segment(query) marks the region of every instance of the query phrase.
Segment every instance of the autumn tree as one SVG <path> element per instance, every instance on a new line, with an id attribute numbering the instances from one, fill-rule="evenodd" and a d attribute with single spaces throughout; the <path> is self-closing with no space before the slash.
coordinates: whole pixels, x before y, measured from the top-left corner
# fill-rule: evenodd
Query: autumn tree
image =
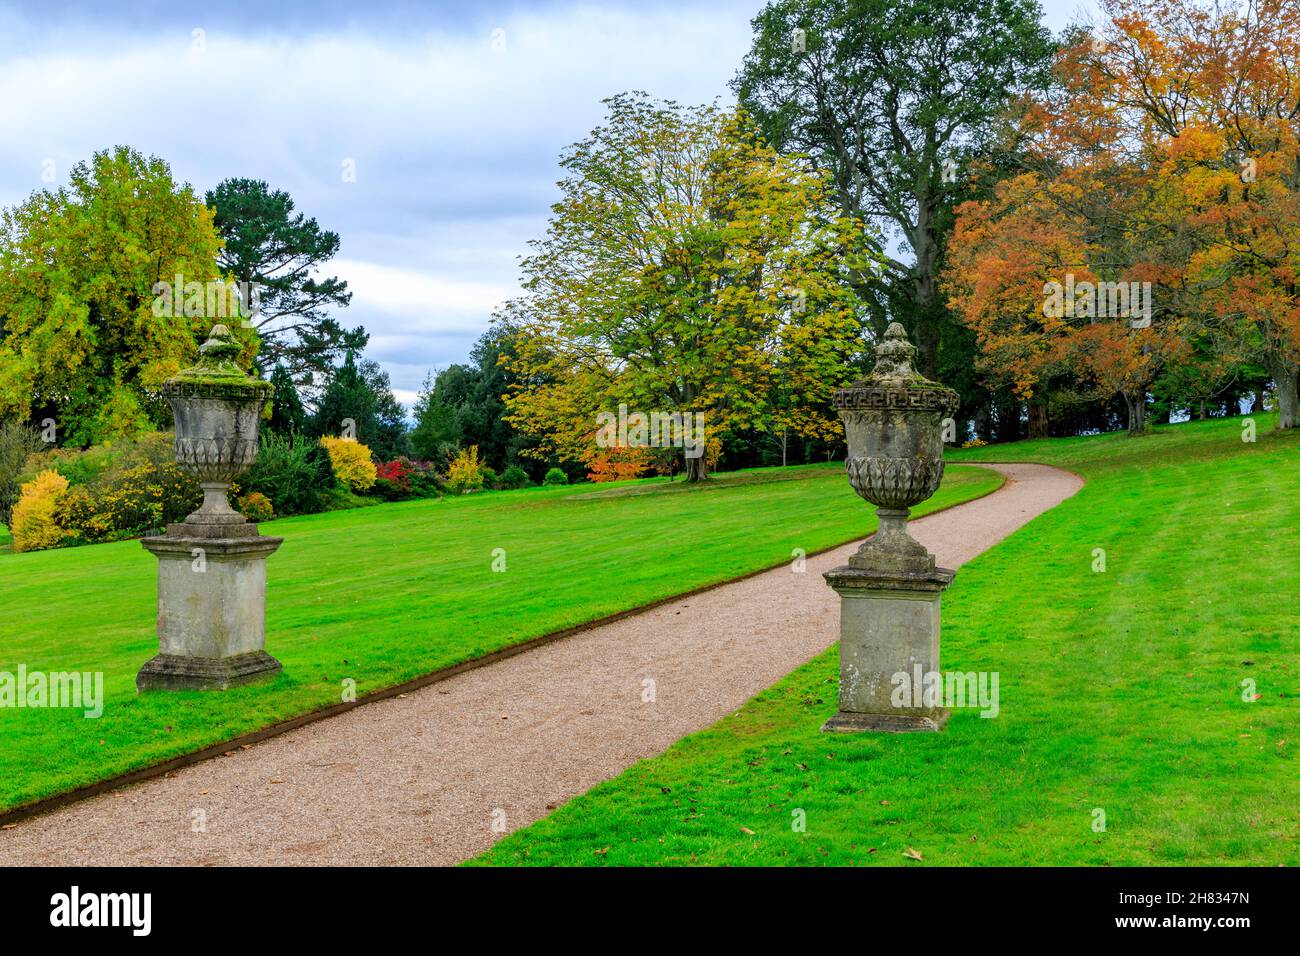
<path id="1" fill-rule="evenodd" d="M 67 188 L 35 192 L 27 201 L 0 214 L 0 414 L 56 418 L 61 441 L 85 444 L 170 424 L 170 413 L 158 390 L 162 382 L 197 358 L 197 348 L 213 322 L 204 310 L 157 309 L 158 283 L 174 283 L 176 275 L 200 283 L 218 279 L 216 264 L 220 243 L 210 212 L 188 185 L 176 184 L 166 163 L 120 146 L 73 167 Z M 234 329 L 245 344 L 244 363 L 250 362 L 256 350 L 256 336 L 249 330 Z"/>
<path id="2" fill-rule="evenodd" d="M 888 269 L 853 277 L 865 299 L 876 304 L 878 332 L 893 318 L 907 326 L 918 347 L 920 371 L 937 379 L 944 308 L 937 285 L 954 202 L 966 189 L 968 159 L 987 150 L 1003 112 L 1021 92 L 1044 81 L 1053 49 L 1034 0 L 773 0 L 754 18 L 755 41 L 733 86 L 743 105 L 755 116 L 764 134 L 777 148 L 806 154 L 833 179 L 832 197 L 842 213 L 878 226 L 882 240 L 877 248 Z M 899 238 L 911 261 L 894 256 L 883 240 Z"/>
<path id="3" fill-rule="evenodd" d="M 777 379 L 795 405 L 825 405 L 831 390 L 846 380 L 861 329 L 846 282 L 848 270 L 870 271 L 859 228 L 831 214 L 828 183 L 796 158 L 781 156 L 761 141 L 744 112 L 653 101 L 642 93 L 607 99 L 608 117 L 588 138 L 568 149 L 561 161 L 566 174 L 545 235 L 522 262 L 524 294 L 506 305 L 495 320 L 514 334 L 515 353 L 506 360 L 517 383 L 508 401 L 511 422 L 540 440 L 533 454 L 586 462 L 597 453 L 595 414 L 624 404 L 643 413 L 703 414 L 710 440 L 737 428 L 767 429 L 775 412 L 771 398 Z M 707 475 L 707 456 L 685 458 L 687 479 L 699 480 Z M 812 420 L 791 416 L 789 428 Z"/>
<path id="4" fill-rule="evenodd" d="M 1021 114 L 1026 136 L 1025 173 L 991 200 L 964 206 L 948 279 L 960 310 L 980 335 L 985 361 L 1023 380 L 1027 367 L 1001 352 L 1027 341 L 999 294 L 1011 294 L 1022 308 L 1033 301 L 1032 289 L 1018 283 L 1016 273 L 1042 268 L 1049 259 L 1082 283 L 1135 280 L 1152 283 L 1155 323 L 1127 329 L 1098 327 L 1102 316 L 1051 327 L 1052 351 L 1074 375 L 1089 374 L 1100 392 L 1115 389 L 1129 405 L 1130 430 L 1141 432 L 1149 388 L 1163 375 L 1162 391 L 1181 381 L 1191 406 L 1250 358 L 1249 343 L 1272 372 L 1280 404 L 1279 428 L 1293 427 L 1296 419 L 1296 364 L 1300 331 L 1296 281 L 1300 232 L 1300 206 L 1297 202 L 1297 119 L 1300 115 L 1300 86 L 1294 73 L 1300 50 L 1296 0 L 1266 0 L 1247 6 L 1208 6 L 1187 0 L 1107 0 L 1108 22 L 1091 34 L 1077 30 L 1061 50 L 1054 83 Z M 1194 374 L 1176 368 L 1178 362 L 1196 362 Z"/>
<path id="5" fill-rule="evenodd" d="M 1104 0 L 1108 20 L 1088 42 L 1076 44 L 1061 63 L 1066 93 L 1052 111 L 1058 131 L 1081 146 L 1149 156 L 1165 197 L 1159 228 L 1169 264 L 1178 266 L 1179 312 L 1198 320 L 1188 328 L 1235 343 L 1250 334 L 1273 378 L 1279 403 L 1279 429 L 1300 425 L 1297 373 L 1300 362 L 1300 94 L 1300 0 L 1254 0 L 1213 4 L 1191 0 Z"/>

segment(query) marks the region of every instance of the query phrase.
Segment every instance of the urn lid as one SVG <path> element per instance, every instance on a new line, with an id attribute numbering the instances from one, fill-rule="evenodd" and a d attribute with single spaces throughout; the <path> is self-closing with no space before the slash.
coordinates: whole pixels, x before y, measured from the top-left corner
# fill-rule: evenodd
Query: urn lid
<path id="1" fill-rule="evenodd" d="M 200 347 L 200 358 L 197 364 L 182 371 L 164 383 L 162 390 L 165 397 L 208 397 L 238 400 L 245 399 L 267 400 L 274 390 L 270 383 L 248 375 L 235 361 L 242 348 L 227 327 L 220 323 L 213 327 L 207 339 Z"/>
<path id="2" fill-rule="evenodd" d="M 943 411 L 946 415 L 956 413 L 960 400 L 957 392 L 927 379 L 915 370 L 914 365 L 917 349 L 909 340 L 901 324 L 893 321 L 888 327 L 881 342 L 875 346 L 876 364 L 871 373 L 853 384 L 834 393 L 833 404 L 839 409 L 902 408 Z"/>

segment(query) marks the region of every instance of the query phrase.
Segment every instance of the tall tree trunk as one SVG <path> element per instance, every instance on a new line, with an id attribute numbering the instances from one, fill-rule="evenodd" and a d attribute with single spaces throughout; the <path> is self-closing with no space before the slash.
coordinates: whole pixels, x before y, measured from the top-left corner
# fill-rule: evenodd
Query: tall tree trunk
<path id="1" fill-rule="evenodd" d="M 1281 351 L 1269 350 L 1266 354 L 1266 363 L 1275 382 L 1279 417 L 1277 429 L 1285 429 L 1300 427 L 1300 384 L 1297 367 Z"/>
<path id="2" fill-rule="evenodd" d="M 937 307 L 936 276 L 939 258 L 940 246 L 935 230 L 928 188 L 924 187 L 918 192 L 918 219 L 911 239 L 916 259 L 914 270 L 914 335 L 918 352 L 917 368 L 922 375 L 934 381 L 938 380 L 939 325 Z"/>
<path id="3" fill-rule="evenodd" d="M 705 455 L 702 454 L 698 457 L 687 457 L 685 460 L 685 478 L 687 482 L 698 482 L 707 479 L 707 460 Z"/>
<path id="4" fill-rule="evenodd" d="M 1035 397 L 1029 401 L 1029 439 L 1049 437 L 1049 408 L 1047 396 L 1043 395 Z"/>
<path id="5" fill-rule="evenodd" d="M 1138 392 L 1132 392 L 1126 391 L 1122 393 L 1127 407 L 1128 417 L 1128 435 L 1140 435 L 1146 432 L 1147 415 L 1146 396 L 1145 390 Z"/>

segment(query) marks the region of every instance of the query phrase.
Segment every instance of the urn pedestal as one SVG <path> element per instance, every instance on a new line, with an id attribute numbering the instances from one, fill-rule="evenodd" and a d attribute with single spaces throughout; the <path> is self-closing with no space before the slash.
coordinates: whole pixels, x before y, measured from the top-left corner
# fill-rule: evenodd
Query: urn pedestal
<path id="1" fill-rule="evenodd" d="M 828 731 L 938 731 L 947 722 L 948 712 L 940 707 L 894 705 L 895 675 L 905 674 L 910 685 L 921 688 L 924 674 L 940 670 L 940 611 L 942 591 L 953 581 L 954 571 L 938 568 L 927 573 L 895 574 L 841 567 L 823 575 L 841 597 L 839 711 L 822 728 Z M 919 694 L 908 699 L 920 704 Z"/>
<path id="2" fill-rule="evenodd" d="M 944 474 L 941 420 L 957 409 L 957 393 L 926 380 L 913 369 L 914 350 L 900 325 L 892 323 L 876 351 L 876 368 L 870 376 L 835 394 L 834 400 L 845 426 L 848 449 L 846 469 L 851 485 L 860 496 L 877 506 L 879 528 L 844 565 L 824 573 L 825 580 L 841 597 L 839 711 L 823 726 L 825 731 L 938 731 L 949 716 L 940 706 L 927 706 L 921 692 L 927 674 L 940 670 L 940 612 L 942 593 L 954 579 L 954 571 L 936 567 L 934 557 L 905 530 L 910 507 L 934 495 Z M 904 680 L 915 692 L 896 698 L 895 691 Z"/>
<path id="3" fill-rule="evenodd" d="M 266 558 L 282 544 L 282 538 L 260 536 L 257 527 L 231 508 L 226 496 L 229 484 L 256 460 L 258 420 L 271 385 L 246 376 L 233 362 L 240 349 L 227 328 L 217 325 L 202 348 L 200 364 L 164 384 L 163 392 L 175 414 L 177 462 L 200 479 L 204 494 L 203 504 L 183 522 L 169 525 L 165 534 L 142 539 L 142 546 L 158 557 L 158 655 L 146 662 L 137 675 L 137 690 L 221 689 L 269 676 L 282 669 L 280 663 L 265 651 Z"/>
<path id="4" fill-rule="evenodd" d="M 136 681 L 138 690 L 175 689 L 223 689 L 279 672 L 281 664 L 265 651 L 265 614 L 266 558 L 281 545 L 283 538 L 255 535 L 236 538 L 212 538 L 173 534 L 143 539 L 142 545 L 159 559 L 157 631 L 160 652 L 140 669 Z"/>

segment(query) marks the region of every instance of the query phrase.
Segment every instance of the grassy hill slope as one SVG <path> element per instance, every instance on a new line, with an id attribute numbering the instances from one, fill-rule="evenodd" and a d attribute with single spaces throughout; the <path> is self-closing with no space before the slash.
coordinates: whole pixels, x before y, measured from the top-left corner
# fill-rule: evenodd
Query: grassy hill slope
<path id="1" fill-rule="evenodd" d="M 106 708 L 97 720 L 74 710 L 0 708 L 0 810 L 156 763 L 342 701 L 343 680 L 354 679 L 359 696 L 552 632 L 788 561 L 795 547 L 811 553 L 872 532 L 876 519 L 848 487 L 841 464 L 735 472 L 699 488 L 659 480 L 498 493 L 435 501 L 409 502 L 274 522 L 262 530 L 286 540 L 269 561 L 267 649 L 284 663 L 284 673 L 267 683 L 221 692 L 135 693 L 137 669 L 156 652 L 156 559 L 133 541 L 56 551 L 0 555 L 0 672 L 103 672 Z M 1002 478 L 985 468 L 954 469 L 931 505 L 940 508 L 999 487 Z M 494 549 L 504 549 L 505 572 L 493 572 Z"/>
<path id="2" fill-rule="evenodd" d="M 1000 714 L 987 720 L 972 710 L 957 710 L 943 734 L 831 736 L 818 728 L 836 709 L 837 647 L 748 702 L 739 712 L 605 783 L 496 845 L 480 862 L 503 864 L 1095 865 L 1300 863 L 1300 580 L 1300 434 L 1271 434 L 1272 416 L 1257 416 L 1258 441 L 1245 444 L 1241 418 L 1172 426 L 1135 440 L 1122 435 L 1018 443 L 957 453 L 951 460 L 1038 461 L 1074 470 L 1088 479 L 1082 491 L 962 568 L 944 600 L 943 669 L 1000 673 Z M 1105 550 L 1105 572 L 1094 571 L 1095 548 Z"/>

